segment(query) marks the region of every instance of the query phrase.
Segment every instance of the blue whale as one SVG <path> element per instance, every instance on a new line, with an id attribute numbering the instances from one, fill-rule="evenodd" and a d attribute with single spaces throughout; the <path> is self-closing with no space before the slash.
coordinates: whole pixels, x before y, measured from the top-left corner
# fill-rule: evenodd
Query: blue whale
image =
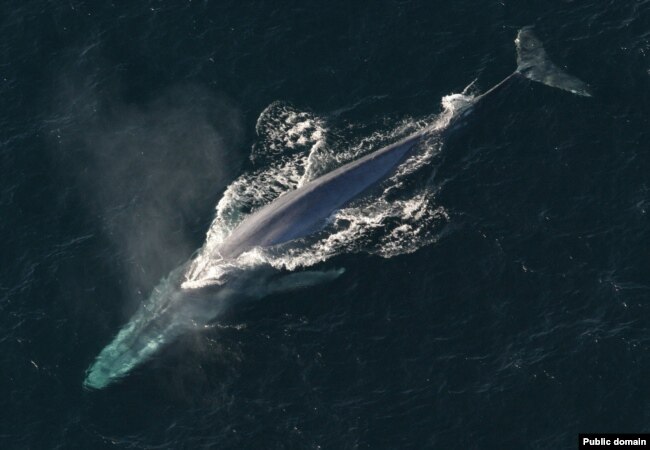
<path id="1" fill-rule="evenodd" d="M 233 260 L 243 253 L 258 247 L 267 248 L 308 236 L 322 229 L 331 215 L 388 177 L 412 154 L 419 144 L 432 135 L 441 136 L 459 128 L 466 116 L 479 105 L 498 93 L 514 79 L 528 79 L 584 96 L 590 95 L 585 83 L 561 70 L 549 60 L 541 43 L 534 34 L 531 27 L 525 27 L 518 32 L 516 40 L 518 67 L 514 72 L 488 91 L 477 97 L 443 128 L 429 127 L 345 165 L 281 196 L 244 219 L 220 245 L 217 250 L 223 260 Z M 251 279 L 243 276 L 224 287 L 216 297 L 206 301 L 195 289 L 182 289 L 180 281 L 188 263 L 174 271 L 155 288 L 148 300 L 100 353 L 87 371 L 84 386 L 91 389 L 101 389 L 125 375 L 175 338 L 197 324 L 205 324 L 214 318 L 220 309 L 219 301 L 229 292 L 251 289 Z M 327 279 L 336 274 L 325 274 L 320 279 Z"/>

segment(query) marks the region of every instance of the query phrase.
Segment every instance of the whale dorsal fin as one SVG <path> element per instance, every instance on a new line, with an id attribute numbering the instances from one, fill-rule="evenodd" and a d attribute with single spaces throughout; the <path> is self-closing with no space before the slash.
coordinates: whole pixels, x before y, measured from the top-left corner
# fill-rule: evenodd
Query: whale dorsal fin
<path id="1" fill-rule="evenodd" d="M 517 51 L 517 71 L 526 77 L 534 81 L 542 83 L 549 86 L 565 90 L 581 96 L 591 96 L 586 84 L 577 78 L 567 73 L 553 63 L 548 57 L 540 40 L 535 36 L 532 25 L 520 29 L 515 40 Z"/>

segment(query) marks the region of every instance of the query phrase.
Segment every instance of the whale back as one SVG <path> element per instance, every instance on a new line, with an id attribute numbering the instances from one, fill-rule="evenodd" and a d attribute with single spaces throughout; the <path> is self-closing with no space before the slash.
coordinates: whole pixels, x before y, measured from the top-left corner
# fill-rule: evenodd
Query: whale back
<path id="1" fill-rule="evenodd" d="M 418 132 L 403 140 L 376 151 L 360 159 L 347 164 L 308 183 L 297 189 L 284 194 L 245 219 L 220 246 L 219 251 L 223 258 L 234 258 L 254 247 L 269 247 L 307 236 L 323 228 L 327 219 L 336 211 L 391 174 L 410 153 L 420 141 L 424 132 Z"/>

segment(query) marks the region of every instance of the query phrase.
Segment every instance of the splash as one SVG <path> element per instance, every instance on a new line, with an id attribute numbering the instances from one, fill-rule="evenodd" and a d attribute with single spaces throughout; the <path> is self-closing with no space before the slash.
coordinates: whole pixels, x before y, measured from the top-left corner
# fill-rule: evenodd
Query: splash
<path id="1" fill-rule="evenodd" d="M 338 130 L 330 128 L 325 119 L 280 102 L 271 103 L 259 116 L 256 127 L 259 140 L 253 147 L 250 159 L 259 169 L 242 175 L 229 186 L 218 205 L 204 245 L 199 251 L 186 272 L 181 288 L 190 289 L 223 284 L 233 271 L 265 266 L 292 271 L 319 263 L 339 254 L 365 252 L 387 258 L 415 251 L 436 241 L 442 227 L 450 218 L 444 207 L 436 204 L 435 193 L 428 180 L 431 165 L 442 146 L 440 135 L 454 117 L 472 103 L 473 96 L 465 93 L 442 97 L 442 113 L 417 119 L 409 118 L 396 122 L 389 130 L 378 130 L 358 140 L 342 138 Z M 230 261 L 220 258 L 218 247 L 245 217 L 281 195 L 302 185 L 335 168 L 388 144 L 428 127 L 430 138 L 382 185 L 382 189 L 338 211 L 331 217 L 326 230 L 311 237 L 268 249 L 255 248 Z M 361 127 L 353 124 L 349 128 Z"/>

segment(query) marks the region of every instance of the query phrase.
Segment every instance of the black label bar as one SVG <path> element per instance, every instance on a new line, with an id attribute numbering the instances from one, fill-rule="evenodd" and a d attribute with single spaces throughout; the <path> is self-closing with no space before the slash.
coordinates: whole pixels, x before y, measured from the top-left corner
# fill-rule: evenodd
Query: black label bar
<path id="1" fill-rule="evenodd" d="M 621 449 L 632 450 L 630 449 L 641 450 L 650 449 L 650 433 L 633 434 L 619 433 L 589 433 L 585 434 L 579 434 L 579 450 L 598 450 Z"/>

